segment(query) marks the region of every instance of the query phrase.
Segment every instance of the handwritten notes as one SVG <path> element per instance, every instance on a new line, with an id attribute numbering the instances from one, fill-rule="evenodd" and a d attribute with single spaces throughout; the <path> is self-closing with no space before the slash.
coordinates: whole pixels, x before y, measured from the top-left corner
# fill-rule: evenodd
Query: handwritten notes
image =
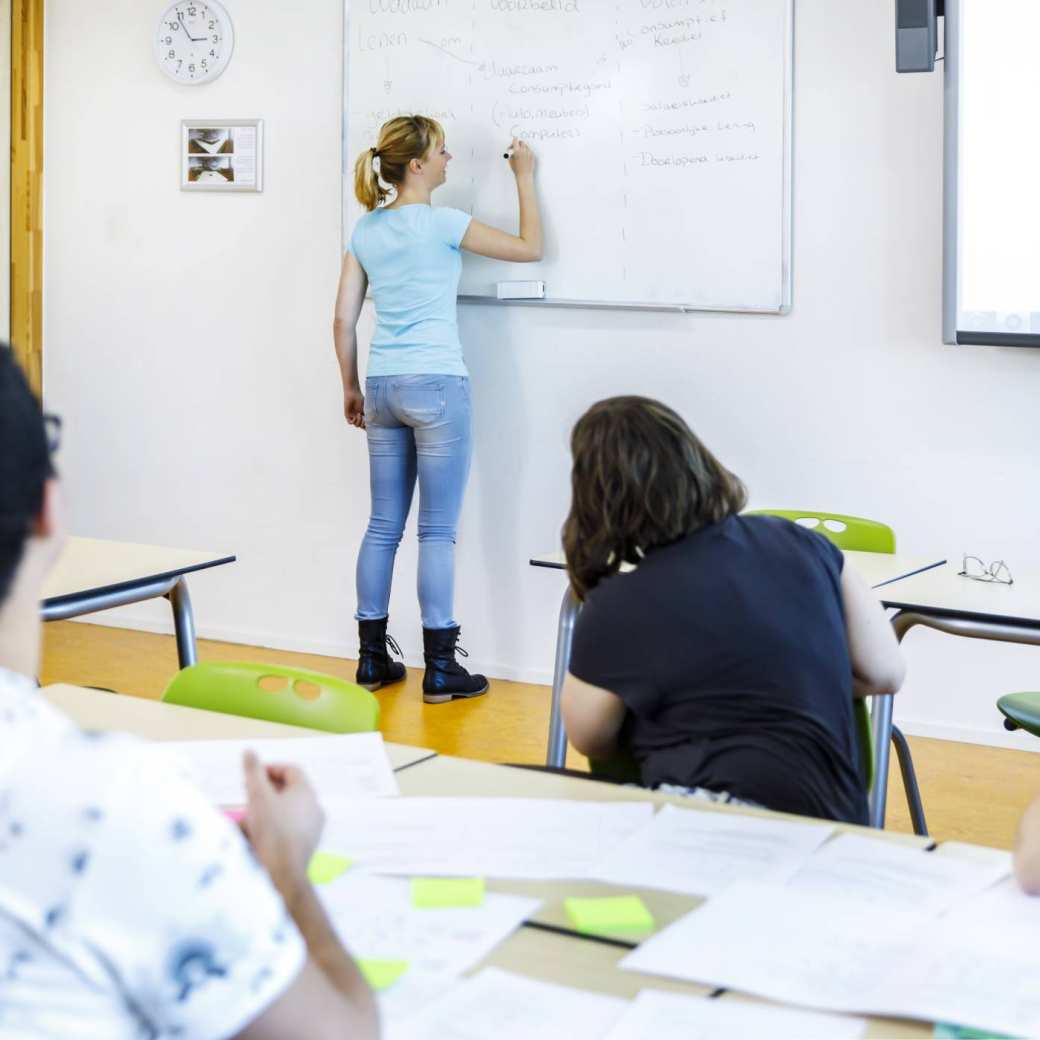
<path id="1" fill-rule="evenodd" d="M 381 0 L 350 5 L 345 93 L 351 174 L 344 179 L 347 235 L 360 215 L 352 190 L 353 157 L 375 144 L 380 126 L 396 114 L 422 112 L 442 122 L 454 158 L 435 203 L 461 208 L 486 222 L 509 229 L 517 222 L 515 184 L 501 152 L 514 135 L 528 142 L 539 155 L 539 187 L 546 213 L 547 253 L 542 263 L 527 267 L 524 276 L 545 280 L 549 298 L 690 304 L 695 306 L 778 310 L 785 300 L 785 268 L 789 249 L 785 225 L 790 139 L 786 116 L 790 88 L 791 0 L 621 0 L 607 5 L 591 0 L 479 0 L 455 7 L 442 0 Z M 461 291 L 491 296 L 502 270 L 492 261 L 466 256 Z"/>

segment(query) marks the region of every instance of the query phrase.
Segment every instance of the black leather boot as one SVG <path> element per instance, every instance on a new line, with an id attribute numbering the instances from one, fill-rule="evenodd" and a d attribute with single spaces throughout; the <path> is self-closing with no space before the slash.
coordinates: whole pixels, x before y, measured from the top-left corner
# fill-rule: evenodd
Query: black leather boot
<path id="1" fill-rule="evenodd" d="M 403 663 L 393 660 L 388 653 L 388 645 L 399 657 L 402 651 L 387 631 L 388 618 L 371 620 L 359 620 L 360 650 L 355 682 L 373 692 L 385 685 L 398 682 L 404 679 L 407 673 Z"/>
<path id="2" fill-rule="evenodd" d="M 455 657 L 456 652 L 463 656 L 469 656 L 464 649 L 456 647 L 461 628 L 456 627 L 441 629 L 424 628 L 424 655 L 426 667 L 423 682 L 424 702 L 432 704 L 444 703 L 456 698 L 469 698 L 483 695 L 488 689 L 489 685 L 485 676 L 477 674 L 472 675 L 458 663 Z"/>

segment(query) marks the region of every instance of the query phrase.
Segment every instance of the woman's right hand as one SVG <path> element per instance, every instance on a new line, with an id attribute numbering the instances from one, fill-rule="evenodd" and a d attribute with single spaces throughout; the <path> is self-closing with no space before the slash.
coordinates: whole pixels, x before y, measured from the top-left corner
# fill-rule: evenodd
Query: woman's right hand
<path id="1" fill-rule="evenodd" d="M 348 423 L 360 429 L 365 429 L 364 395 L 358 390 L 344 390 L 344 414 Z"/>
<path id="2" fill-rule="evenodd" d="M 242 827 L 260 862 L 267 870 L 277 888 L 285 895 L 306 882 L 307 866 L 318 844 L 324 823 L 324 815 L 311 786 L 301 769 L 287 765 L 263 765 L 253 751 L 246 751 L 243 764 L 248 802 Z"/>
<path id="3" fill-rule="evenodd" d="M 510 146 L 511 156 L 510 165 L 516 178 L 526 175 L 533 175 L 535 167 L 535 155 L 528 145 L 523 141 L 514 137 Z"/>

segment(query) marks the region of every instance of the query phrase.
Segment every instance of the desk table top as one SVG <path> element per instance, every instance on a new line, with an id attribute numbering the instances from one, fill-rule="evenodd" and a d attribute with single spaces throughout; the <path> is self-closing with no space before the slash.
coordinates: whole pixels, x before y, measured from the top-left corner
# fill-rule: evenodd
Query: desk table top
<path id="1" fill-rule="evenodd" d="M 49 602 L 75 596 L 105 592 L 148 581 L 169 578 L 234 562 L 236 556 L 227 553 L 153 546 L 122 542 L 76 537 L 68 538 L 62 553 L 44 585 L 43 600 Z"/>

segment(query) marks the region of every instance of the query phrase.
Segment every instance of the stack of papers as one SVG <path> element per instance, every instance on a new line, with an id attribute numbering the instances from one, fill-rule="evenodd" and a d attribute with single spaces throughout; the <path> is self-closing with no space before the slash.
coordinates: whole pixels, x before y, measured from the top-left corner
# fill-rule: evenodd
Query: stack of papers
<path id="1" fill-rule="evenodd" d="M 745 880 L 780 882 L 800 869 L 835 829 L 829 824 L 781 820 L 724 812 L 713 812 L 665 805 L 649 825 L 636 832 L 599 862 L 592 872 L 591 878 L 621 885 L 659 888 L 694 895 L 711 895 L 738 881 Z"/>
<path id="2" fill-rule="evenodd" d="M 353 859 L 357 869 L 386 874 L 441 876 L 477 876 L 526 879 L 591 878 L 594 865 L 613 848 L 653 819 L 653 805 L 645 802 L 587 802 L 500 798 L 411 798 L 377 801 L 324 801 L 327 821 L 322 847 Z"/>
<path id="3" fill-rule="evenodd" d="M 297 739 L 213 740 L 170 742 L 153 745 L 155 754 L 172 753 L 184 766 L 191 778 L 216 805 L 243 805 L 246 800 L 242 760 L 247 748 L 255 751 L 263 763 L 294 764 L 304 770 L 321 799 L 397 795 L 399 791 L 380 732 L 359 734 L 310 736 Z"/>

